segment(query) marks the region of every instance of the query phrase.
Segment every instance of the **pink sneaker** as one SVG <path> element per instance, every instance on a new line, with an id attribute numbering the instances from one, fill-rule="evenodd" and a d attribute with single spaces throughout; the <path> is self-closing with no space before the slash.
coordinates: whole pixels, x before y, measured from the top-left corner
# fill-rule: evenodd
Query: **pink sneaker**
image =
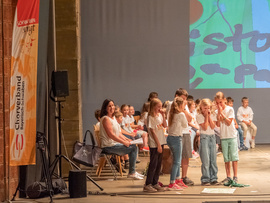
<path id="1" fill-rule="evenodd" d="M 178 179 L 174 182 L 181 187 L 186 188 L 188 188 L 188 186 L 184 184 L 183 180 L 182 179 Z"/>
<path id="2" fill-rule="evenodd" d="M 183 188 L 179 186 L 179 185 L 175 183 L 171 183 L 170 185 L 169 183 L 168 190 L 174 191 L 172 190 L 177 190 L 178 191 L 183 190 Z"/>
<path id="3" fill-rule="evenodd" d="M 143 146 L 142 151 L 144 151 L 148 152 L 149 151 L 149 147 L 144 147 Z"/>
<path id="4" fill-rule="evenodd" d="M 160 182 L 157 183 L 162 187 L 164 187 L 164 185 Z"/>

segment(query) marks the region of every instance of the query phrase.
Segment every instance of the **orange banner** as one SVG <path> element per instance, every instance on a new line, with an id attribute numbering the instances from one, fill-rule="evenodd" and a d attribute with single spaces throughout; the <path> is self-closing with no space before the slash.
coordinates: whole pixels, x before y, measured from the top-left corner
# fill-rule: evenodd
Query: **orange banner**
<path id="1" fill-rule="evenodd" d="M 38 45 L 39 8 L 39 0 L 18 0 L 15 16 L 13 31 L 12 48 L 11 73 L 10 113 L 10 165 L 14 166 L 35 164 L 36 160 L 36 102 L 37 80 L 37 67 Z"/>

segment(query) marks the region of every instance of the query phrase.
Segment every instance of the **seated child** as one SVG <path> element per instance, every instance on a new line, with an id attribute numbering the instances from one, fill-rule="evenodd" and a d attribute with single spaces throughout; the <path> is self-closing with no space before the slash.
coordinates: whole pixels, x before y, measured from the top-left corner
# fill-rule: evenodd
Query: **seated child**
<path id="1" fill-rule="evenodd" d="M 237 114 L 237 118 L 240 122 L 240 124 L 243 130 L 243 136 L 245 141 L 247 134 L 247 132 L 250 128 L 251 132 L 252 139 L 251 142 L 251 148 L 255 148 L 255 137 L 257 132 L 257 128 L 255 124 L 252 122 L 254 113 L 253 112 L 251 108 L 251 107 L 247 106 L 249 105 L 249 101 L 247 97 L 243 97 L 242 100 L 242 106 L 238 108 Z"/>
<path id="2" fill-rule="evenodd" d="M 150 102 L 146 102 L 145 104 L 144 102 L 143 108 L 141 114 L 141 116 L 138 122 L 138 125 L 142 126 L 144 131 L 147 131 L 147 121 L 148 113 L 150 105 Z"/>
<path id="3" fill-rule="evenodd" d="M 99 121 L 95 124 L 95 128 L 98 130 L 100 127 L 100 115 L 101 111 L 98 109 L 96 110 L 95 111 L 95 118 Z"/>
<path id="4" fill-rule="evenodd" d="M 128 132 L 121 128 L 121 131 L 123 135 L 124 135 L 131 140 L 133 140 L 133 139 L 136 135 L 136 134 L 132 132 L 133 133 L 128 133 Z M 120 126 L 121 126 L 121 125 L 123 118 L 123 114 L 120 112 L 116 112 L 115 114 L 115 118 Z M 129 159 L 128 154 L 127 154 L 123 156 L 124 161 L 124 165 L 123 168 L 128 169 L 129 167 Z M 122 169 L 124 173 L 126 172 Z M 118 170 L 117 167 L 116 169 Z"/>
<path id="5" fill-rule="evenodd" d="M 149 151 L 148 142 L 148 133 L 142 130 L 141 126 L 135 125 L 132 125 L 138 128 L 136 130 L 132 129 L 131 124 L 130 118 L 128 114 L 129 114 L 129 109 L 128 105 L 124 104 L 121 107 L 121 111 L 123 115 L 123 119 L 121 124 L 121 128 L 125 130 L 126 132 L 131 133 L 135 133 L 135 135 L 131 137 L 135 138 L 133 139 L 137 139 L 141 137 L 142 137 L 143 141 L 143 146 L 142 150 L 147 151 Z M 124 135 L 128 137 L 130 135 L 125 135 L 125 133 L 123 133 Z M 134 124 L 134 120 L 133 123 Z"/>

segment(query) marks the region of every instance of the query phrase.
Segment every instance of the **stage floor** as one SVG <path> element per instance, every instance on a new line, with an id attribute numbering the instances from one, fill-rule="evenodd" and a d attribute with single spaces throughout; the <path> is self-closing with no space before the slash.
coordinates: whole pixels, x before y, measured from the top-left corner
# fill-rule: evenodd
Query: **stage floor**
<path id="1" fill-rule="evenodd" d="M 145 180 L 131 180 L 126 178 L 126 174 L 122 178 L 118 173 L 118 179 L 113 181 L 113 176 L 109 169 L 104 170 L 101 174 L 101 178 L 98 178 L 94 175 L 96 171 L 88 171 L 88 173 L 100 186 L 104 188 L 104 191 L 100 191 L 91 181 L 87 181 L 87 189 L 91 194 L 84 198 L 69 198 L 69 195 L 55 195 L 53 198 L 54 202 L 74 202 L 83 203 L 89 202 L 116 203 L 125 202 L 144 203 L 153 202 L 157 203 L 172 202 L 187 202 L 191 203 L 200 202 L 248 202 L 252 201 L 257 202 L 270 202 L 270 145 L 256 145 L 257 148 L 239 152 L 240 160 L 238 164 L 238 183 L 249 185 L 249 187 L 239 188 L 232 188 L 236 190 L 231 194 L 225 193 L 231 188 L 220 185 L 218 186 L 201 186 L 200 181 L 201 171 L 200 167 L 201 163 L 200 158 L 190 160 L 190 166 L 188 172 L 188 177 L 194 181 L 195 185 L 188 188 L 183 191 L 167 191 L 160 193 L 153 193 L 151 194 L 142 192 L 143 187 Z M 223 156 L 221 153 L 217 158 L 218 166 L 218 180 L 221 181 L 226 177 Z M 146 166 L 149 159 L 149 157 L 140 156 L 141 163 L 137 165 L 137 171 L 142 172 Z M 160 180 L 164 185 L 169 184 L 170 174 L 160 175 Z M 218 190 L 218 194 L 202 193 L 205 188 L 210 189 Z M 50 198 L 44 198 L 26 202 L 48 202 Z M 25 199 L 20 199 L 15 202 L 25 201 Z M 97 190 L 101 194 L 96 194 Z"/>

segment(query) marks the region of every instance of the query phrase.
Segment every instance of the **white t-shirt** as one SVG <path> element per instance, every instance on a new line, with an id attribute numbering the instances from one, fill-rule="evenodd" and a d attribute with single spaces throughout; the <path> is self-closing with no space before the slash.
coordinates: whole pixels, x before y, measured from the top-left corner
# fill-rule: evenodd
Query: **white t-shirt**
<path id="1" fill-rule="evenodd" d="M 195 125 L 196 125 L 196 123 L 197 119 L 196 121 L 197 112 L 195 110 L 192 112 L 190 112 L 190 114 L 192 117 L 191 123 Z"/>
<path id="2" fill-rule="evenodd" d="M 167 118 L 169 118 L 169 114 L 171 107 L 173 101 L 170 101 L 168 104 L 167 109 L 166 107 Z M 187 127 L 182 129 L 182 133 L 185 134 L 189 134 L 190 132 L 191 127 L 187 126 Z M 185 108 L 188 113 L 189 113 L 189 110 L 187 105 L 186 104 Z"/>
<path id="3" fill-rule="evenodd" d="M 134 117 L 132 115 L 127 117 L 129 117 L 129 120 L 130 124 L 134 123 L 135 121 Z"/>
<path id="4" fill-rule="evenodd" d="M 145 126 L 143 125 L 147 125 L 147 120 L 148 112 L 145 112 L 138 122 L 138 125 Z"/>
<path id="5" fill-rule="evenodd" d="M 234 119 L 233 119 L 230 126 L 227 126 L 224 122 L 220 122 L 220 138 L 223 139 L 232 138 L 236 138 L 237 136 L 237 129 L 236 131 L 235 126 Z M 227 105 L 223 111 L 224 115 L 228 118 L 235 118 L 234 109 L 232 107 L 228 106 Z M 217 114 L 217 111 L 216 112 Z"/>
<path id="6" fill-rule="evenodd" d="M 206 130 L 203 130 L 201 126 L 200 127 L 200 134 L 210 135 L 214 135 L 215 133 L 213 128 L 212 130 L 209 124 Z M 196 118 L 197 118 L 197 121 L 199 125 L 204 123 L 205 122 L 205 118 L 203 114 L 198 114 Z M 217 121 L 217 118 L 215 114 L 211 114 L 210 116 L 212 120 L 213 121 Z"/>
<path id="7" fill-rule="evenodd" d="M 113 133 L 117 136 L 119 136 L 120 132 L 121 132 L 121 128 L 117 121 L 116 122 L 115 116 L 113 119 L 107 116 L 103 116 L 100 121 L 100 134 L 101 144 L 101 148 L 108 147 L 110 147 L 116 145 L 118 142 L 115 141 L 108 136 L 105 130 L 103 125 L 103 121 L 105 117 L 109 118 L 110 122 L 111 122 L 112 126 Z"/>
<path id="8" fill-rule="evenodd" d="M 164 134 L 163 125 L 163 118 L 161 114 L 159 112 L 158 116 L 154 117 L 153 117 L 149 115 L 149 117 L 148 128 L 152 128 L 158 139 L 160 143 L 160 145 L 162 145 L 166 144 L 166 138 Z M 152 148 L 156 148 L 157 146 L 155 141 L 152 136 L 150 129 L 149 131 L 149 147 Z"/>
<path id="9" fill-rule="evenodd" d="M 251 120 L 252 122 L 253 118 L 253 114 L 254 114 L 251 108 L 248 106 L 245 108 L 242 106 L 238 108 L 237 114 L 237 118 L 240 122 L 245 121 L 249 121 Z"/>
<path id="10" fill-rule="evenodd" d="M 182 133 L 184 127 L 185 129 L 188 125 L 188 122 L 184 113 L 182 112 L 180 113 L 174 114 L 174 116 L 172 120 L 172 123 L 169 128 L 168 133 L 171 136 L 181 136 L 183 135 Z"/>
<path id="11" fill-rule="evenodd" d="M 127 115 L 125 118 L 123 115 L 123 121 L 122 119 L 121 127 L 126 131 L 130 133 L 134 132 L 133 131 L 133 130 L 130 125 L 130 117 Z"/>

